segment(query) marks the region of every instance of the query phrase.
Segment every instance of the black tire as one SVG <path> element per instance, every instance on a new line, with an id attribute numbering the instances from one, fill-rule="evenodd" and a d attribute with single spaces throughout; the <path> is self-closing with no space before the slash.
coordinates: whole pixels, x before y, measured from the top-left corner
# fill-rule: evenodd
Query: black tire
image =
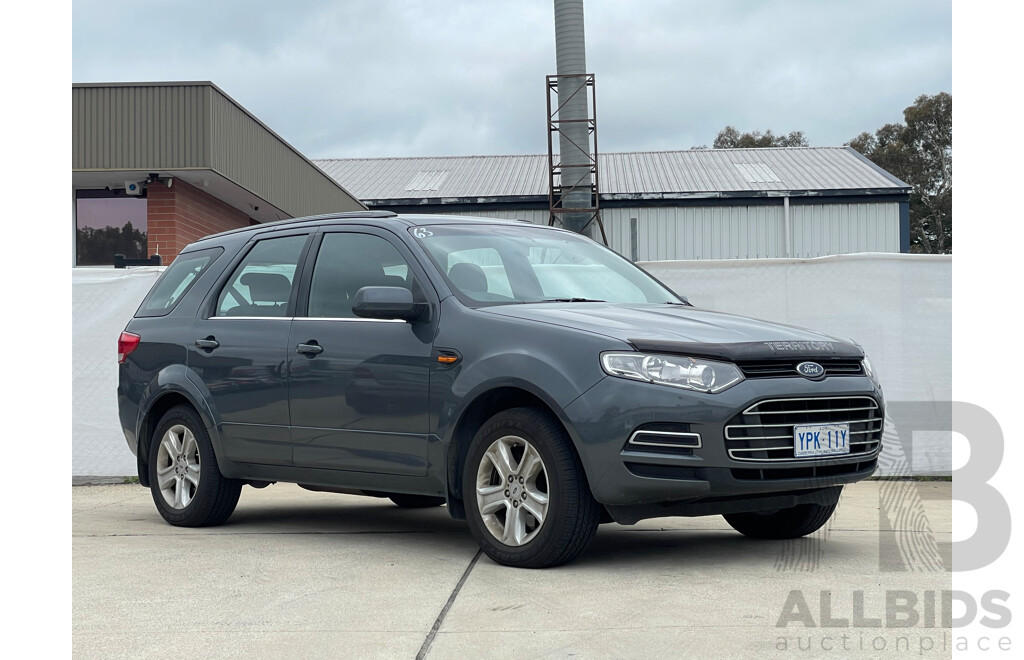
<path id="1" fill-rule="evenodd" d="M 723 516 L 733 528 L 748 537 L 762 539 L 794 539 L 813 533 L 824 525 L 832 515 L 838 504 L 838 500 L 830 504 L 816 504 L 810 503 L 772 512 L 727 514 Z"/>
<path id="2" fill-rule="evenodd" d="M 436 507 L 445 504 L 446 501 L 444 497 L 403 494 L 394 493 L 387 496 L 396 505 L 403 508 L 427 508 Z"/>
<path id="3" fill-rule="evenodd" d="M 175 526 L 194 527 L 218 525 L 226 521 L 233 512 L 239 499 L 242 481 L 224 478 L 221 474 L 208 432 L 200 417 L 192 407 L 183 405 L 172 408 L 161 418 L 152 437 L 149 458 L 149 476 L 151 492 L 157 508 L 164 520 Z M 181 451 L 174 452 L 174 438 L 179 438 Z M 198 470 L 197 484 L 188 477 L 194 477 L 194 468 L 197 464 Z M 161 473 L 165 474 L 164 487 L 161 486 Z"/>
<path id="4" fill-rule="evenodd" d="M 463 499 L 471 532 L 483 551 L 496 562 L 514 567 L 541 568 L 563 564 L 574 559 L 584 551 L 593 539 L 603 510 L 592 496 L 584 472 L 567 434 L 557 419 L 547 411 L 534 408 L 515 408 L 498 413 L 482 425 L 471 442 L 463 470 Z M 501 442 L 511 456 L 509 465 L 514 481 L 511 485 L 505 482 L 493 460 L 484 456 Z M 482 514 L 477 492 L 478 481 L 496 500 L 483 508 L 491 508 L 492 513 Z M 523 537 L 506 544 L 498 535 L 503 532 L 509 537 L 509 530 L 523 532 Z M 541 523 L 532 511 L 543 513 Z M 533 453 L 538 454 L 541 462 L 538 468 Z"/>

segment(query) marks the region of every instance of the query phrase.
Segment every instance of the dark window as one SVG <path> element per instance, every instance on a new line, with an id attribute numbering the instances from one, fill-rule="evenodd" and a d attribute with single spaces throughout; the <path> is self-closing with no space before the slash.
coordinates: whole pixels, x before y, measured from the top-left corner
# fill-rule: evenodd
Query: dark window
<path id="1" fill-rule="evenodd" d="M 392 286 L 408 288 L 416 294 L 413 278 L 407 262 L 390 242 L 377 236 L 357 233 L 329 233 L 324 236 L 313 272 L 309 297 L 308 316 L 322 318 L 353 318 L 352 306 L 356 292 L 364 286 Z"/>
<path id="2" fill-rule="evenodd" d="M 147 200 L 143 197 L 112 196 L 108 191 L 78 191 L 76 198 L 76 264 L 81 266 L 94 265 L 113 265 L 115 254 L 122 254 L 128 258 L 148 259 L 147 232 Z"/>
<path id="3" fill-rule="evenodd" d="M 283 317 L 286 313 L 298 262 L 307 237 L 302 235 L 262 240 L 255 245 L 237 267 L 218 298 L 215 316 L 226 316 Z"/>
<path id="4" fill-rule="evenodd" d="M 168 313 L 194 284 L 209 265 L 223 252 L 223 248 L 214 248 L 180 255 L 166 270 L 143 302 L 137 316 L 162 316 Z"/>

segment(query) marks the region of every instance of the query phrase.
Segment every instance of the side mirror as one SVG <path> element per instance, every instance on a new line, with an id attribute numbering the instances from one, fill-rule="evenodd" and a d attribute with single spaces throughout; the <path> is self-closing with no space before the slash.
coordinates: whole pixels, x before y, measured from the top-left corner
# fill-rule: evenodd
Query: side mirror
<path id="1" fill-rule="evenodd" d="M 359 317 L 374 319 L 391 320 L 398 319 L 408 321 L 417 320 L 422 314 L 425 305 L 414 302 L 411 291 L 401 287 L 379 286 L 367 286 L 359 289 L 356 293 L 353 304 L 353 313 Z"/>

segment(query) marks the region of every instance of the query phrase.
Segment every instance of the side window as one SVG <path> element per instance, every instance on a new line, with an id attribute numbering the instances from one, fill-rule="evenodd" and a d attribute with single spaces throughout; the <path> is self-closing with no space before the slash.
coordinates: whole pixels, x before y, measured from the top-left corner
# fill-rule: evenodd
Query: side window
<path id="1" fill-rule="evenodd" d="M 389 241 L 375 235 L 356 233 L 329 233 L 324 235 L 314 267 L 309 293 L 308 316 L 318 318 L 355 318 L 352 307 L 356 292 L 364 286 L 392 286 L 409 288 L 417 298 L 418 286 L 405 259 Z"/>
<path id="2" fill-rule="evenodd" d="M 223 252 L 223 248 L 214 248 L 180 255 L 166 270 L 141 305 L 137 316 L 162 316 L 167 314 L 193 285 L 212 262 Z"/>
<path id="3" fill-rule="evenodd" d="M 215 316 L 283 317 L 286 313 L 298 261 L 307 237 L 302 235 L 262 240 L 253 247 L 234 271 L 218 297 Z"/>

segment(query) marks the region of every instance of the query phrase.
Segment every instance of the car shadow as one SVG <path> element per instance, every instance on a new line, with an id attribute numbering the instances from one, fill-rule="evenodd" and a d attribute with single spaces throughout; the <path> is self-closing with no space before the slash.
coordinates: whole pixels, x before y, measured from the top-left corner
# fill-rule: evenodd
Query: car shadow
<path id="1" fill-rule="evenodd" d="M 731 565 L 748 570 L 777 569 L 780 558 L 787 553 L 819 554 L 823 552 L 822 541 L 814 537 L 786 541 L 750 539 L 726 527 L 723 520 L 723 529 L 694 528 L 659 529 L 606 524 L 600 526 L 594 540 L 587 550 L 571 564 L 578 570 L 603 569 L 612 565 L 634 567 L 644 565 L 669 564 L 697 571 L 702 569 L 717 570 Z M 477 547 L 465 521 L 451 519 L 445 506 L 419 509 L 400 508 L 385 500 L 373 499 L 364 504 L 298 503 L 267 503 L 239 508 L 226 524 L 215 529 L 228 534 L 298 534 L 327 536 L 388 534 L 396 536 L 390 542 L 399 547 L 404 543 L 414 550 L 421 541 L 415 537 L 426 534 L 434 535 L 434 544 L 449 545 L 454 550 Z M 856 555 L 860 550 L 834 538 L 828 541 L 828 554 L 833 558 Z"/>
<path id="2" fill-rule="evenodd" d="M 580 568 L 603 568 L 613 564 L 635 566 L 670 562 L 677 565 L 685 565 L 688 570 L 712 569 L 717 570 L 734 564 L 745 569 L 772 568 L 785 542 L 750 539 L 730 529 L 660 529 L 638 528 L 610 524 L 602 525 L 588 550 L 573 563 Z"/>
<path id="3" fill-rule="evenodd" d="M 296 503 L 280 504 L 264 504 L 240 507 L 220 529 L 232 532 L 279 534 L 373 534 L 396 533 L 407 534 L 450 533 L 465 536 L 471 542 L 465 522 L 451 519 L 445 506 L 430 508 L 400 508 L 387 501 L 367 498 L 367 504 Z"/>

